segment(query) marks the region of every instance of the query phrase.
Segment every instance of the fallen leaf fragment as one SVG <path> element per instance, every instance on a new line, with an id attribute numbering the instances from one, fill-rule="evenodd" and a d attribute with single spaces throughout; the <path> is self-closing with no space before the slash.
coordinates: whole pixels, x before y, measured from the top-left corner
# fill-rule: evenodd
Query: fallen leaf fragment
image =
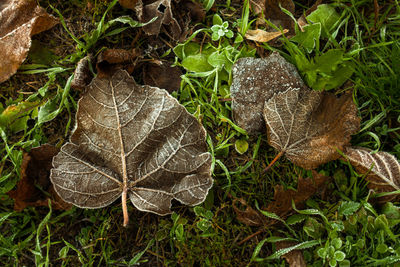
<path id="1" fill-rule="evenodd" d="M 297 88 L 305 89 L 306 87 L 296 69 L 295 66 L 286 61 L 286 60 L 276 52 L 263 59 L 257 58 L 241 58 L 233 65 L 233 81 L 230 90 L 231 92 L 233 117 L 237 125 L 245 130 L 252 135 L 265 131 L 265 125 L 263 117 L 263 110 L 265 101 L 269 99 L 276 93 Z"/>
<path id="2" fill-rule="evenodd" d="M 370 149 L 358 147 L 356 148 L 350 147 L 345 150 L 345 155 L 358 172 L 362 174 L 366 174 L 366 178 L 368 181 L 368 187 L 379 193 L 384 192 L 390 192 L 400 190 L 400 164 L 396 157 L 386 152 L 380 151 L 382 152 L 372 153 Z M 378 200 L 383 202 L 392 201 L 399 198 L 399 194 L 382 197 Z"/>
<path id="3" fill-rule="evenodd" d="M 351 94 L 346 94 L 338 98 L 333 94 L 325 92 L 319 92 L 308 89 L 289 89 L 286 91 L 278 93 L 265 102 L 264 111 L 264 117 L 268 130 L 268 143 L 280 152 L 277 157 L 284 155 L 293 163 L 306 169 L 313 169 L 329 161 L 337 159 L 340 157 L 338 150 L 343 151 L 349 144 L 351 136 L 357 132 L 361 121 L 357 115 L 357 108 L 353 102 Z"/>
<path id="4" fill-rule="evenodd" d="M 303 267 L 307 266 L 302 252 L 301 250 L 293 250 L 281 256 L 281 257 L 285 259 L 288 263 L 290 267 Z M 274 244 L 276 244 L 276 249 L 279 250 L 291 247 L 297 244 L 298 243 L 286 241 L 281 241 Z"/>
<path id="5" fill-rule="evenodd" d="M 9 192 L 8 195 L 14 199 L 14 210 L 20 211 L 29 206 L 48 206 L 48 197 L 42 192 L 46 191 L 49 193 L 53 209 L 64 210 L 69 209 L 73 206 L 65 202 L 58 196 L 51 185 L 49 178 L 52 158 L 60 151 L 55 147 L 45 143 L 44 145 L 34 148 L 28 153 L 24 153 L 21 168 L 21 179 L 17 185 L 17 189 Z M 40 187 L 43 191 L 41 192 Z"/>
<path id="6" fill-rule="evenodd" d="M 125 70 L 119 70 L 111 77 L 101 78 L 97 76 L 88 87 L 83 97 L 79 100 L 76 118 L 77 126 L 70 139 L 61 149 L 60 153 L 54 157 L 50 178 L 55 189 L 64 200 L 81 208 L 102 208 L 114 202 L 118 197 L 122 197 L 122 206 L 124 217 L 124 227 L 129 223 L 126 203 L 128 195 L 136 209 L 162 215 L 170 214 L 171 199 L 175 199 L 186 205 L 197 205 L 204 201 L 207 194 L 212 185 L 211 170 L 211 156 L 208 152 L 205 140 L 206 132 L 197 119 L 164 90 L 153 87 L 137 85 L 131 76 Z"/>
<path id="7" fill-rule="evenodd" d="M 166 89 L 170 94 L 174 91 L 178 91 L 180 87 L 181 81 L 181 77 L 182 73 L 180 68 L 171 66 L 171 63 L 167 62 L 159 61 L 159 64 L 151 62 L 144 65 L 143 70 L 143 80 L 146 85 L 153 86 Z"/>
<path id="8" fill-rule="evenodd" d="M 280 185 L 276 185 L 274 188 L 274 201 L 270 202 L 265 210 L 276 214 L 280 217 L 284 219 L 290 215 L 293 212 L 292 203 L 293 200 L 297 208 L 302 208 L 306 200 L 314 195 L 319 192 L 322 192 L 330 181 L 330 177 L 325 176 L 314 171 L 313 172 L 313 178 L 299 178 L 298 183 L 297 190 L 290 189 L 286 190 Z"/>
<path id="9" fill-rule="evenodd" d="M 234 199 L 232 205 L 233 208 L 236 214 L 236 218 L 241 222 L 249 226 L 260 226 L 266 224 L 267 220 L 266 218 L 263 214 L 249 206 L 245 200 L 241 198 L 239 199 Z M 241 209 L 237 206 L 237 202 L 238 203 L 243 206 L 246 207 L 245 210 Z"/>
<path id="10" fill-rule="evenodd" d="M 93 56 L 89 55 L 80 60 L 77 64 L 76 68 L 74 72 L 74 77 L 71 83 L 71 87 L 75 89 L 82 90 L 89 84 L 93 77 L 91 74 L 89 66 L 91 59 L 92 61 L 92 57 Z"/>
<path id="11" fill-rule="evenodd" d="M 257 30 L 247 30 L 245 35 L 246 39 L 258 42 L 267 42 L 272 40 L 282 35 L 283 34 L 288 32 L 287 28 L 282 31 L 277 31 L 269 32 L 259 29 L 255 29 Z"/>
<path id="12" fill-rule="evenodd" d="M 31 44 L 31 36 L 51 28 L 58 23 L 58 20 L 54 17 L 50 15 L 42 8 L 37 5 L 36 1 L 26 0 L 8 0 L 0 6 L 0 81 L 0 83 L 3 82 L 16 72 L 18 68 L 26 58 Z"/>
<path id="13" fill-rule="evenodd" d="M 167 33 L 171 35 L 175 40 L 178 40 L 182 32 L 181 28 L 177 21 L 174 17 L 172 11 L 171 4 L 171 0 L 158 0 L 153 2 L 149 1 L 143 1 L 143 4 L 139 3 L 140 6 L 135 9 L 140 22 L 147 22 L 156 17 L 158 18 L 153 22 L 147 25 L 142 28 L 147 35 L 158 35 L 160 32 L 163 25 L 167 27 Z"/>

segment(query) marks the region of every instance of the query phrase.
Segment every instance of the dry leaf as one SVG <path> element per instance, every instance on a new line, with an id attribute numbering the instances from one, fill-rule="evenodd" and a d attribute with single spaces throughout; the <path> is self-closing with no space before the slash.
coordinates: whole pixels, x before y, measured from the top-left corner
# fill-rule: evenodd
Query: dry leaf
<path id="1" fill-rule="evenodd" d="M 325 189 L 327 184 L 330 182 L 331 178 L 320 174 L 314 171 L 313 172 L 313 178 L 299 178 L 298 183 L 297 190 L 290 189 L 286 190 L 280 185 L 276 185 L 274 188 L 274 201 L 270 202 L 267 207 L 262 209 L 269 212 L 274 213 L 281 218 L 285 219 L 293 212 L 292 201 L 293 200 L 297 208 L 302 208 L 306 200 L 318 193 L 322 193 Z M 252 226 L 269 226 L 278 222 L 278 221 L 267 218 L 260 212 L 250 207 L 244 199 L 234 199 L 232 205 L 238 220 L 247 225 Z M 239 203 L 246 208 L 244 210 L 237 207 L 236 203 Z"/>
<path id="2" fill-rule="evenodd" d="M 245 35 L 246 39 L 251 40 L 258 42 L 267 42 L 282 35 L 283 34 L 289 32 L 287 31 L 289 30 L 285 29 L 281 32 L 282 31 L 277 31 L 269 32 L 259 29 L 255 29 L 257 30 L 247 30 Z"/>
<path id="3" fill-rule="evenodd" d="M 249 2 L 251 10 L 257 15 L 261 14 L 265 9 L 265 0 L 250 0 L 250 2 Z"/>
<path id="4" fill-rule="evenodd" d="M 293 250 L 289 252 L 280 257 L 283 258 L 288 262 L 289 266 L 290 267 L 305 267 L 307 266 L 302 252 L 301 250 Z M 286 241 L 275 242 L 276 245 L 276 249 L 279 250 L 291 247 L 297 245 L 298 243 Z"/>
<path id="5" fill-rule="evenodd" d="M 42 8 L 37 5 L 36 1 L 28 0 L 7 0 L 1 4 L 0 9 L 0 83 L 6 80 L 17 71 L 18 68 L 26 58 L 31 44 L 31 36 L 51 28 L 58 23 L 58 20 L 54 17 L 50 15 Z"/>
<path id="6" fill-rule="evenodd" d="M 143 82 L 147 85 L 153 86 L 166 89 L 170 93 L 179 90 L 181 82 L 181 77 L 182 73 L 179 67 L 171 67 L 171 63 L 164 61 L 166 62 L 159 61 L 159 64 L 149 62 L 143 66 Z"/>
<path id="7" fill-rule="evenodd" d="M 280 217 L 284 219 L 293 211 L 292 204 L 292 200 L 293 200 L 297 208 L 302 208 L 305 201 L 314 195 L 318 192 L 322 192 L 330 180 L 330 177 L 325 176 L 313 171 L 313 178 L 299 178 L 298 183 L 297 190 L 289 189 L 285 190 L 282 185 L 276 185 L 274 188 L 274 201 L 270 202 L 265 210 L 272 212 L 276 214 Z"/>
<path id="8" fill-rule="evenodd" d="M 277 157 L 284 154 L 293 163 L 306 169 L 312 169 L 329 161 L 337 159 L 341 156 L 336 150 L 343 150 L 349 144 L 351 135 L 357 132 L 361 121 L 357 115 L 357 108 L 354 103 L 350 94 L 346 94 L 338 98 L 333 94 L 325 92 L 319 92 L 307 89 L 290 89 L 286 91 L 278 93 L 265 102 L 264 111 L 264 117 L 268 130 L 268 143 L 280 152 Z"/>
<path id="9" fill-rule="evenodd" d="M 78 101 L 77 126 L 68 143 L 63 146 L 60 152 L 54 159 L 50 177 L 55 189 L 64 200 L 82 208 L 98 208 L 107 206 L 121 196 L 124 216 L 124 226 L 128 223 L 126 200 L 128 195 L 137 209 L 163 215 L 170 214 L 171 199 L 175 199 L 186 205 L 196 205 L 203 202 L 212 185 L 211 170 L 211 156 L 207 151 L 205 139 L 206 132 L 197 120 L 180 104 L 164 90 L 153 87 L 137 85 L 131 76 L 125 71 L 119 70 L 110 78 L 95 78 L 87 89 L 85 95 Z"/>
<path id="10" fill-rule="evenodd" d="M 77 66 L 74 72 L 74 77 L 71 83 L 71 87 L 75 89 L 82 90 L 89 84 L 93 77 L 92 77 L 89 66 L 90 62 L 92 59 L 92 55 L 88 55 L 83 58 L 77 63 Z"/>
<path id="11" fill-rule="evenodd" d="M 194 2 L 190 0 L 182 0 L 184 1 L 180 1 L 179 4 L 188 15 L 193 23 L 195 23 L 200 22 L 204 20 L 206 15 L 206 11 L 204 10 L 203 5 L 197 2 Z"/>
<path id="12" fill-rule="evenodd" d="M 368 181 L 368 187 L 379 193 L 384 192 L 390 192 L 400 190 L 400 164 L 396 157 L 386 152 L 371 153 L 371 150 L 366 148 L 358 148 L 348 147 L 345 152 L 345 156 L 349 159 L 351 163 L 359 173 L 366 174 L 366 178 Z M 381 201 L 391 201 L 398 198 L 398 194 L 394 195 L 386 196 L 379 199 Z"/>
<path id="13" fill-rule="evenodd" d="M 119 3 L 122 7 L 127 8 L 133 10 L 134 10 L 136 5 L 138 1 L 139 0 L 118 0 Z"/>
<path id="14" fill-rule="evenodd" d="M 247 204 L 247 203 L 244 199 L 240 198 L 241 199 L 234 199 L 232 205 L 233 208 L 236 214 L 236 218 L 241 222 L 249 226 L 260 226 L 266 224 L 267 219 L 266 218 L 263 214 L 258 211 L 255 210 Z M 245 210 L 238 208 L 237 205 L 238 201 L 242 206 L 246 207 Z"/>
<path id="15" fill-rule="evenodd" d="M 231 87 L 232 107 L 233 117 L 237 125 L 245 130 L 252 135 L 265 131 L 265 125 L 263 117 L 263 109 L 265 101 L 272 97 L 275 93 L 297 88 L 306 88 L 294 65 L 289 63 L 277 53 L 273 53 L 265 59 L 253 58 L 241 58 L 233 65 L 233 81 Z"/>
<path id="16" fill-rule="evenodd" d="M 128 50 L 122 49 L 107 49 L 103 51 L 98 55 L 96 67 L 99 77 L 109 77 L 113 75 L 117 70 L 122 69 L 126 69 L 129 73 L 131 68 L 132 70 L 135 63 L 135 59 L 138 57 L 139 53 L 137 49 L 132 49 Z"/>
<path id="17" fill-rule="evenodd" d="M 266 0 L 265 5 L 265 18 L 267 19 L 274 24 L 279 28 L 281 27 L 283 29 L 288 29 L 290 34 L 294 34 L 294 22 L 292 18 L 286 14 L 281 10 L 281 7 L 287 10 L 292 14 L 294 14 L 295 10 L 295 6 L 292 0 Z"/>
<path id="18" fill-rule="evenodd" d="M 141 6 L 136 8 L 136 12 L 140 22 L 147 22 L 156 17 L 158 18 L 153 22 L 149 24 L 142 27 L 145 33 L 149 35 L 158 35 L 160 32 L 162 24 L 167 27 L 167 33 L 171 35 L 176 40 L 178 40 L 182 32 L 181 28 L 176 20 L 173 16 L 171 5 L 171 0 L 158 0 L 146 5 L 150 1 L 142 1 L 144 2 Z"/>
<path id="19" fill-rule="evenodd" d="M 21 179 L 17 185 L 17 189 L 9 192 L 8 195 L 14 199 L 14 210 L 21 211 L 26 207 L 31 206 L 48 206 L 48 197 L 42 192 L 48 190 L 52 204 L 52 208 L 62 210 L 70 209 L 73 206 L 65 202 L 58 196 L 51 185 L 49 178 L 51 166 L 51 160 L 59 151 L 56 147 L 46 144 L 39 147 L 34 148 L 28 153 L 24 153 L 21 168 Z"/>

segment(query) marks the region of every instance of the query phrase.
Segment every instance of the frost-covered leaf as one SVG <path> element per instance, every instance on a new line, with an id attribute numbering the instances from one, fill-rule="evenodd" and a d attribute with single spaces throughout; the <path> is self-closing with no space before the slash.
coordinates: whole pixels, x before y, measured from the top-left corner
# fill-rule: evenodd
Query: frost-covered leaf
<path id="1" fill-rule="evenodd" d="M 126 71 L 119 70 L 110 78 L 102 78 L 96 77 L 88 87 L 84 96 L 80 99 L 76 118 L 77 126 L 68 143 L 63 146 L 60 152 L 53 160 L 53 168 L 51 172 L 51 179 L 57 192 L 66 201 L 83 208 L 100 208 L 108 205 L 121 196 L 124 215 L 124 226 L 128 223 L 126 200 L 128 195 L 134 206 L 140 210 L 163 215 L 170 213 L 171 200 L 175 199 L 186 205 L 196 205 L 203 202 L 212 184 L 211 171 L 211 157 L 207 150 L 205 139 L 205 130 L 196 119 L 180 104 L 164 90 L 153 87 L 137 85 Z"/>
<path id="2" fill-rule="evenodd" d="M 147 3 L 152 1 L 143 1 L 142 5 L 139 1 L 139 6 L 136 7 L 136 12 L 141 22 L 145 22 L 149 21 L 155 17 L 158 17 L 155 21 L 143 27 L 146 34 L 151 35 L 159 35 L 162 25 L 166 26 L 169 34 L 171 34 L 174 39 L 178 40 L 182 32 L 180 25 L 174 17 L 172 11 L 171 4 L 171 0 L 158 0 L 148 4 Z"/>
<path id="3" fill-rule="evenodd" d="M 325 92 L 319 92 L 307 89 L 288 89 L 287 91 L 278 93 L 265 102 L 264 111 L 264 117 L 268 130 L 268 140 L 269 144 L 278 150 L 295 164 L 307 169 L 312 169 L 317 167 L 322 164 L 340 157 L 338 150 L 343 150 L 349 143 L 350 139 L 350 135 L 355 134 L 359 128 L 360 120 L 357 115 L 357 109 L 350 94 L 346 94 L 338 98 L 333 94 Z"/>
<path id="4" fill-rule="evenodd" d="M 271 98 L 275 93 L 293 89 L 306 88 L 306 87 L 294 66 L 286 61 L 284 58 L 277 53 L 273 53 L 265 59 L 253 58 L 241 58 L 234 64 L 233 71 L 233 81 L 231 87 L 232 107 L 233 117 L 238 126 L 244 129 L 250 134 L 254 134 L 264 132 L 265 128 L 265 124 L 263 120 L 263 109 L 265 101 Z"/>
<path id="5" fill-rule="evenodd" d="M 366 174 L 366 178 L 369 182 L 368 187 L 375 190 L 377 192 L 390 192 L 400 190 L 400 164 L 396 157 L 386 152 L 371 153 L 371 150 L 364 148 L 360 148 L 348 147 L 345 152 L 345 156 L 349 159 L 351 163 L 359 173 Z M 388 196 L 382 198 L 388 201 L 398 198 L 398 194 L 393 196 Z"/>
<path id="6" fill-rule="evenodd" d="M 18 68 L 26 58 L 31 44 L 31 36 L 51 28 L 59 21 L 54 17 L 50 15 L 42 8 L 37 5 L 36 1 L 28 0 L 5 0 L 0 5 L 0 83 L 6 80 L 17 71 Z"/>

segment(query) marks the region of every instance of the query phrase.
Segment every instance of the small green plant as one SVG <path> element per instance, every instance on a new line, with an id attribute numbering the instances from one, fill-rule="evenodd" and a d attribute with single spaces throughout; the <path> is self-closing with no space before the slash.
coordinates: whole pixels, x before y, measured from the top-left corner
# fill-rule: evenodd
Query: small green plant
<path id="1" fill-rule="evenodd" d="M 223 21 L 221 17 L 217 14 L 215 14 L 213 18 L 213 25 L 211 28 L 212 34 L 211 36 L 213 41 L 217 41 L 221 38 L 225 36 L 228 38 L 232 38 L 234 34 L 233 35 L 233 31 L 228 28 L 229 27 L 229 23 L 227 21 Z"/>

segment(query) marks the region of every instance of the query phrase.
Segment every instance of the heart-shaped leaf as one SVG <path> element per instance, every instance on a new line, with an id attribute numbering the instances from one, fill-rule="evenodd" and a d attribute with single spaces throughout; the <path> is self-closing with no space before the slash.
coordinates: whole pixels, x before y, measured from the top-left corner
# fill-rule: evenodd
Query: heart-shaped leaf
<path id="1" fill-rule="evenodd" d="M 204 129 L 194 116 L 190 115 L 182 105 L 165 91 L 154 87 L 137 85 L 126 71 L 119 70 L 110 78 L 102 78 L 96 77 L 88 87 L 84 96 L 80 99 L 76 118 L 77 126 L 68 143 L 63 146 L 60 152 L 53 160 L 53 168 L 51 172 L 51 179 L 58 194 L 66 201 L 83 208 L 100 208 L 108 205 L 121 196 L 124 215 L 124 226 L 128 223 L 126 200 L 128 195 L 135 207 L 141 210 L 163 215 L 170 213 L 171 200 L 175 199 L 186 205 L 196 205 L 203 202 L 212 185 L 211 170 L 211 156 L 207 151 Z"/>
<path id="2" fill-rule="evenodd" d="M 350 147 L 346 149 L 345 154 L 355 168 L 359 173 L 366 174 L 366 178 L 369 182 L 368 187 L 378 192 L 390 192 L 400 190 L 400 164 L 396 157 L 386 152 L 371 153 L 371 150 L 366 148 L 358 148 Z M 389 201 L 399 196 L 397 195 L 384 197 L 382 200 Z"/>
<path id="3" fill-rule="evenodd" d="M 285 154 L 287 158 L 295 164 L 307 169 L 312 169 L 322 164 L 341 157 L 337 150 L 343 150 L 349 143 L 352 134 L 356 133 L 359 128 L 360 120 L 357 115 L 357 109 L 353 102 L 351 95 L 347 94 L 339 98 L 332 94 L 325 92 L 323 93 L 307 89 L 290 89 L 286 91 L 278 93 L 265 102 L 264 111 L 264 118 L 268 128 L 268 141 L 270 145 L 280 151 L 280 155 Z"/>

